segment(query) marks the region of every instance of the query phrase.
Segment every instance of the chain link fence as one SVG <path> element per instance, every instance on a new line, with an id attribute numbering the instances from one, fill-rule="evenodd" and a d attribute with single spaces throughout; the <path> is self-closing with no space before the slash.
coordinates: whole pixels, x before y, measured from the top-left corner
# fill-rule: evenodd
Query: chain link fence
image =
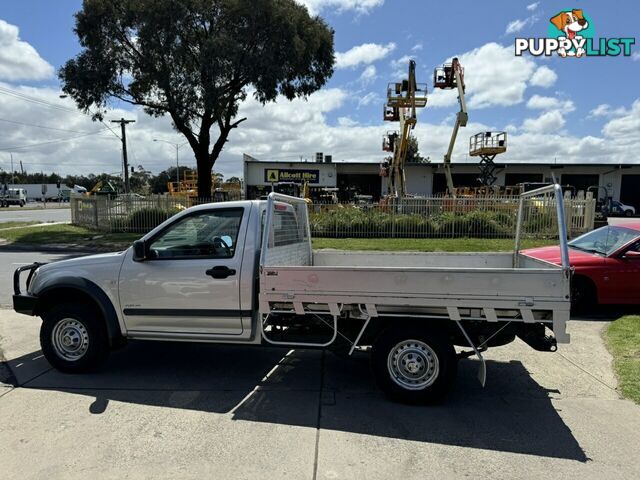
<path id="1" fill-rule="evenodd" d="M 465 237 L 488 238 L 513 238 L 515 230 L 519 200 L 518 196 L 491 196 L 487 197 L 465 197 L 461 198 L 437 197 L 406 199 L 399 203 L 386 205 L 366 203 L 358 204 L 325 204 L 311 203 L 307 205 L 312 236 L 336 238 L 448 238 Z M 75 197 L 71 199 L 71 215 L 73 224 L 89 227 L 104 232 L 124 232 L 145 233 L 180 211 L 201 202 L 183 197 L 155 196 L 140 198 L 131 196 L 107 197 Z M 535 238 L 553 238 L 557 236 L 555 200 L 541 197 L 526 200 L 524 206 L 522 236 Z M 574 237 L 594 228 L 595 200 L 590 195 L 586 197 L 564 198 L 568 235 Z"/>

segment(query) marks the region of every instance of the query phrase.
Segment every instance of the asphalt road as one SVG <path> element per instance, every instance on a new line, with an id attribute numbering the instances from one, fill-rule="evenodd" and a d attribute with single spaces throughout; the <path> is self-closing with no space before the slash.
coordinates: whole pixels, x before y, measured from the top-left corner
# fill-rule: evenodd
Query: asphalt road
<path id="1" fill-rule="evenodd" d="M 12 304 L 13 284 L 13 273 L 19 266 L 35 262 L 50 262 L 78 256 L 77 253 L 73 255 L 52 253 L 4 251 L 0 251 L 0 263 L 3 267 L 0 276 L 0 307 L 5 306 L 9 306 Z"/>
<path id="2" fill-rule="evenodd" d="M 640 407 L 619 397 L 609 355 L 601 339 L 603 321 L 571 321 L 572 342 L 555 353 L 536 352 L 520 342 L 487 351 L 488 383 L 483 390 L 475 379 L 478 363 L 474 360 L 461 360 L 455 390 L 444 405 L 432 407 L 409 407 L 386 401 L 373 385 L 365 356 L 345 361 L 327 352 L 208 345 L 134 342 L 113 354 L 102 372 L 89 375 L 64 375 L 52 370 L 39 351 L 37 341 L 40 320 L 0 310 L 0 346 L 9 364 L 0 393 L 0 462 L 5 478 L 135 478 L 446 479 L 452 478 L 531 479 L 640 479 Z"/>
<path id="3" fill-rule="evenodd" d="M 4 208 L 0 209 L 0 224 L 4 222 L 24 221 L 45 222 L 71 222 L 71 212 L 69 207 L 55 207 L 44 209 L 29 209 L 21 208 L 18 206 L 11 206 L 8 208 Z"/>

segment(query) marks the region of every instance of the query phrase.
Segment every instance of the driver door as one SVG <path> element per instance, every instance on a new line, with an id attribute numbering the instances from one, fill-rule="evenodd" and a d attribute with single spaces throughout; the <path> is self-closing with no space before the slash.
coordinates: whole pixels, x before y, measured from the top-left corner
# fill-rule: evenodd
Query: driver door
<path id="1" fill-rule="evenodd" d="M 625 254 L 630 251 L 635 252 L 640 252 L 640 241 L 633 244 L 615 256 L 611 256 L 606 259 L 606 268 L 607 292 L 611 300 L 620 303 L 637 303 L 640 296 L 640 258 L 636 257 L 626 257 Z"/>
<path id="2" fill-rule="evenodd" d="M 246 234 L 248 213 L 241 207 L 198 210 L 189 215 L 181 217 L 151 238 L 146 240 L 147 258 L 143 261 L 134 261 L 131 249 L 127 254 L 120 274 L 119 291 L 124 320 L 129 334 L 149 337 L 172 333 L 189 334 L 199 336 L 239 336 L 243 334 L 242 316 L 250 316 L 251 312 L 240 312 L 240 277 L 243 248 Z"/>

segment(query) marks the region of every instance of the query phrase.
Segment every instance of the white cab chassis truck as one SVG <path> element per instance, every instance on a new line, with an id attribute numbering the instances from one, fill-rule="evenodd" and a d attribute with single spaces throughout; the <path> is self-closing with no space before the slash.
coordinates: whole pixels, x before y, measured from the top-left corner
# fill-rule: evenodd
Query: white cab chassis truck
<path id="1" fill-rule="evenodd" d="M 330 251 L 312 251 L 306 204 L 300 199 L 272 193 L 266 201 L 240 201 L 193 206 L 166 221 L 122 252 L 96 255 L 46 264 L 36 263 L 18 268 L 14 275 L 14 309 L 18 312 L 42 317 L 40 340 L 43 354 L 54 367 L 65 372 L 87 372 L 103 364 L 111 350 L 124 344 L 127 339 L 166 340 L 300 348 L 327 348 L 350 355 L 357 349 L 370 352 L 373 372 L 378 386 L 392 399 L 410 403 L 429 403 L 441 399 L 454 382 L 458 359 L 475 355 L 480 361 L 479 378 L 484 385 L 486 374 L 482 351 L 520 339 L 538 351 L 556 351 L 556 344 L 570 341 L 566 328 L 570 307 L 570 275 L 561 189 L 556 185 L 526 193 L 521 199 L 514 253 L 398 253 Z M 523 202 L 529 197 L 555 196 L 562 256 L 562 266 L 530 258 L 518 251 Z"/>

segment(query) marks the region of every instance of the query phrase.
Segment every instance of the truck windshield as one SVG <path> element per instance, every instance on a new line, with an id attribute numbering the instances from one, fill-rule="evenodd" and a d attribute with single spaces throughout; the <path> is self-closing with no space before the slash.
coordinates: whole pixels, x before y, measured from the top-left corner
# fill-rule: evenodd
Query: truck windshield
<path id="1" fill-rule="evenodd" d="M 569 247 L 579 250 L 595 253 L 608 256 L 618 250 L 619 248 L 640 236 L 640 232 L 627 228 L 616 226 L 606 226 L 587 233 L 569 242 Z"/>

